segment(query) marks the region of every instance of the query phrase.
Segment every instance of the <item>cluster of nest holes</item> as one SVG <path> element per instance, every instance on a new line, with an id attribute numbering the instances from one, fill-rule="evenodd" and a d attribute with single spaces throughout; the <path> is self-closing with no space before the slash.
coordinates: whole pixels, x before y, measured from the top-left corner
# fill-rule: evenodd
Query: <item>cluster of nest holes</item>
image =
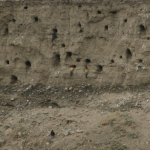
<path id="1" fill-rule="evenodd" d="M 108 30 L 108 25 L 105 25 L 105 30 Z"/>
<path id="2" fill-rule="evenodd" d="M 146 31 L 146 27 L 145 26 L 141 24 L 142 25 L 139 25 L 140 30 L 141 32 L 145 32 Z"/>
<path id="3" fill-rule="evenodd" d="M 28 6 L 25 6 L 24 9 L 28 9 Z"/>
<path id="4" fill-rule="evenodd" d="M 65 47 L 65 44 L 64 43 L 60 46 Z"/>
<path id="5" fill-rule="evenodd" d="M 30 68 L 31 66 L 31 62 L 30 61 L 26 61 L 25 64 L 27 68 Z"/>
<path id="6" fill-rule="evenodd" d="M 126 50 L 126 56 L 127 60 L 130 60 L 132 57 L 132 53 L 130 49 L 128 47 Z"/>
<path id="7" fill-rule="evenodd" d="M 86 63 L 90 63 L 92 61 L 90 59 L 86 59 L 85 61 Z"/>
<path id="8" fill-rule="evenodd" d="M 13 83 L 17 82 L 18 79 L 17 76 L 13 75 L 11 77 L 11 83 Z"/>
<path id="9" fill-rule="evenodd" d="M 101 72 L 103 70 L 103 66 L 101 65 L 97 65 L 97 72 Z"/>
<path id="10" fill-rule="evenodd" d="M 127 21 L 127 19 L 124 19 L 125 24 Z"/>
<path id="11" fill-rule="evenodd" d="M 35 16 L 34 19 L 35 22 L 38 22 L 39 20 L 37 16 Z"/>
<path id="12" fill-rule="evenodd" d="M 101 11 L 99 10 L 98 9 L 97 14 L 101 14 Z"/>
<path id="13" fill-rule="evenodd" d="M 110 11 L 111 14 L 116 14 L 118 12 L 116 11 Z"/>
<path id="14" fill-rule="evenodd" d="M 10 64 L 9 60 L 6 60 L 6 64 Z"/>

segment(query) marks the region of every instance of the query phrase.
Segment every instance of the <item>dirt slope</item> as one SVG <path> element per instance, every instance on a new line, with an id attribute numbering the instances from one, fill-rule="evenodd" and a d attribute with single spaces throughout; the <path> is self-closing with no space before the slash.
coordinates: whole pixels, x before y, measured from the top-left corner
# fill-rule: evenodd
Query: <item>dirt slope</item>
<path id="1" fill-rule="evenodd" d="M 23 86 L 1 87 L 0 114 L 0 150 L 33 150 L 37 149 L 42 150 L 85 150 L 89 149 L 94 150 L 149 150 L 150 144 L 149 138 L 150 136 L 149 130 L 150 126 L 150 108 L 149 95 L 150 89 L 147 85 L 140 88 L 134 88 L 132 87 L 124 89 L 120 87 L 108 90 L 107 88 L 99 89 L 90 85 L 84 85 L 65 88 L 49 87 L 38 85 L 40 86 Z M 56 134 L 53 138 L 50 134 L 52 129 Z"/>

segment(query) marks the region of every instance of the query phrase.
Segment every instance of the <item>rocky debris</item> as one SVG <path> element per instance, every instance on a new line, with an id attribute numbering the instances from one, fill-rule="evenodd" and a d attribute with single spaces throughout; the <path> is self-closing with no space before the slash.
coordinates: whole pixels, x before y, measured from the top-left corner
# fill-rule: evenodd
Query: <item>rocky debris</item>
<path id="1" fill-rule="evenodd" d="M 7 106 L 14 107 L 14 104 L 11 102 L 7 100 L 0 100 L 0 105 L 3 106 Z"/>

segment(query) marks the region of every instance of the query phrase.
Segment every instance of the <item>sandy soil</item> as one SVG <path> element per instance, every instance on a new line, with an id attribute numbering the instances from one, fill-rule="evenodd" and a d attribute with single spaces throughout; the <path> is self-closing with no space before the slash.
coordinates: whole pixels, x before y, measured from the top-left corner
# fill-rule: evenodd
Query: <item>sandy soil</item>
<path id="1" fill-rule="evenodd" d="M 32 86 L 28 85 L 24 86 L 20 85 L 14 85 L 12 86 L 0 87 L 0 150 L 89 150 L 87 149 L 96 150 L 149 150 L 150 146 L 150 114 L 150 95 L 149 97 L 150 89 L 147 85 L 140 87 L 128 87 L 124 88 L 118 87 L 110 89 L 106 87 L 102 88 L 89 85 L 84 85 L 68 87 L 50 87 L 52 86 L 45 87 L 41 85 Z M 50 136 L 51 130 L 54 130 L 55 136 Z"/>

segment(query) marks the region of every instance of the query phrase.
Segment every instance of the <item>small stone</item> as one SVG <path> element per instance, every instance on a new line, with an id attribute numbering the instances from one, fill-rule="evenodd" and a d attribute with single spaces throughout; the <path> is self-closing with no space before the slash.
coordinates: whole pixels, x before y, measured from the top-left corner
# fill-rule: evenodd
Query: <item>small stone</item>
<path id="1" fill-rule="evenodd" d="M 11 98 L 11 101 L 14 101 L 15 99 L 16 98 Z"/>
<path id="2" fill-rule="evenodd" d="M 62 133 L 66 136 L 70 134 L 68 133 L 72 130 L 70 129 L 66 129 L 68 130 L 63 130 Z"/>
<path id="3" fill-rule="evenodd" d="M 48 90 L 52 88 L 52 86 L 49 86 L 45 89 Z"/>
<path id="4" fill-rule="evenodd" d="M 47 147 L 50 143 L 48 142 L 46 142 Z"/>
<path id="5" fill-rule="evenodd" d="M 71 87 L 69 88 L 70 92 L 73 88 Z"/>
<path id="6" fill-rule="evenodd" d="M 83 90 L 79 90 L 79 93 L 83 92 L 81 91 Z"/>
<path id="7" fill-rule="evenodd" d="M 75 131 L 78 133 L 82 133 L 84 131 L 79 129 Z"/>
<path id="8" fill-rule="evenodd" d="M 74 131 L 70 131 L 70 134 L 74 134 Z"/>
<path id="9" fill-rule="evenodd" d="M 66 86 L 65 91 L 68 91 L 68 88 Z"/>

